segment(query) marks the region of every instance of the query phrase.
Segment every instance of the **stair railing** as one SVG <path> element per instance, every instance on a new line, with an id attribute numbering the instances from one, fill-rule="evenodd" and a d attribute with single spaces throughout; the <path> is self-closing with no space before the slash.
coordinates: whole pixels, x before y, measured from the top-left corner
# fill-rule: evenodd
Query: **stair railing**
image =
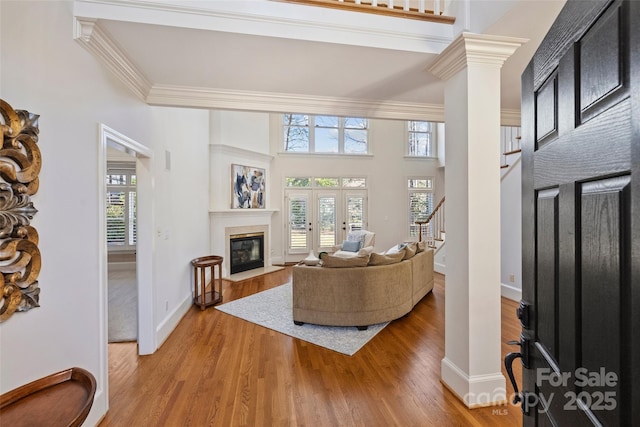
<path id="1" fill-rule="evenodd" d="M 454 17 L 446 15 L 444 7 L 448 7 L 449 2 L 441 0 L 351 0 L 272 0 L 307 5 L 361 12 L 382 15 L 436 22 L 447 24 L 452 24 L 456 21 Z"/>
<path id="2" fill-rule="evenodd" d="M 416 222 L 419 226 L 419 241 L 423 241 L 423 234 L 428 247 L 435 247 L 435 241 L 442 241 L 442 234 L 445 230 L 445 197 L 443 196 L 431 213 L 426 219 L 425 221 Z M 423 226 L 425 226 L 424 233 L 423 232 Z"/>

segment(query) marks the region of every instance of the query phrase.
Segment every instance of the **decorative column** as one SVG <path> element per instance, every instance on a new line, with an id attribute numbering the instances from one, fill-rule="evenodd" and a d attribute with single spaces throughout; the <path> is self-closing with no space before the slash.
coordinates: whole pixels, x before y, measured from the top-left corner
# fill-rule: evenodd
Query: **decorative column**
<path id="1" fill-rule="evenodd" d="M 441 381 L 470 408 L 504 403 L 507 399 L 504 376 L 501 371 L 502 362 L 501 345 L 500 259 L 500 70 L 503 63 L 526 39 L 474 34 L 463 32 L 439 56 L 429 71 L 445 81 L 445 141 L 446 159 L 445 174 L 447 253 L 445 297 L 445 356 L 441 363 Z"/>

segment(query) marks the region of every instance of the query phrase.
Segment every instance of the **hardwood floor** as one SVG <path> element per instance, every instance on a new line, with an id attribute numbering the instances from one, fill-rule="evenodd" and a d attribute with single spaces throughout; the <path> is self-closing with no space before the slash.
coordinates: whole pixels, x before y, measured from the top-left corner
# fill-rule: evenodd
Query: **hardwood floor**
<path id="1" fill-rule="evenodd" d="M 110 409 L 100 426 L 421 426 L 521 426 L 521 412 L 519 406 L 507 405 L 469 410 L 440 382 L 440 362 L 444 355 L 444 276 L 436 274 L 436 287 L 406 316 L 391 323 L 359 351 L 351 357 L 292 338 L 210 308 L 204 311 L 194 306 L 159 350 L 151 356 L 137 356 L 135 343 L 109 344 Z M 291 268 L 238 283 L 225 282 L 223 288 L 224 301 L 228 302 L 287 282 L 291 277 Z M 515 350 L 505 341 L 519 339 L 520 327 L 515 315 L 516 303 L 502 298 L 502 354 Z M 516 361 L 517 380 L 521 383 L 521 365 Z M 508 397 L 514 392 L 507 384 Z"/>

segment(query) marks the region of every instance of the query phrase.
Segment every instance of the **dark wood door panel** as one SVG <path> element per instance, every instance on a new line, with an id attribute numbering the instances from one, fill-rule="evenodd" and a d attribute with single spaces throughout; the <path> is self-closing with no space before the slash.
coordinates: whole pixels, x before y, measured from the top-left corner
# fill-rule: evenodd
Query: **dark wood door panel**
<path id="1" fill-rule="evenodd" d="M 524 73 L 522 80 L 523 275 L 523 301 L 530 305 L 528 326 L 523 327 L 522 336 L 528 365 L 523 371 L 523 396 L 538 404 L 522 419 L 525 426 L 640 425 L 640 333 L 640 193 L 637 182 L 640 171 L 640 30 L 640 2 L 616 0 L 608 1 L 569 0 Z"/>
<path id="2" fill-rule="evenodd" d="M 629 140 L 632 128 L 631 113 L 631 103 L 628 99 L 609 109 L 583 125 L 568 133 L 560 134 L 560 138 L 547 144 L 536 152 L 534 163 L 534 188 L 544 188 L 554 186 L 559 184 L 586 180 L 613 174 L 619 174 L 629 170 L 631 165 L 630 161 Z"/>

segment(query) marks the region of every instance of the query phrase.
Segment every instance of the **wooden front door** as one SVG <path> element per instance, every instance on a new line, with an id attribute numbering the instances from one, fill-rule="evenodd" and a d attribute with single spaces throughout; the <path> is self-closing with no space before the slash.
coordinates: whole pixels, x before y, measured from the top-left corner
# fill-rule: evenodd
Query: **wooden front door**
<path id="1" fill-rule="evenodd" d="M 640 1 L 599 1 L 569 0 L 522 76 L 523 200 L 523 297 L 518 313 L 523 328 L 520 347 L 523 366 L 522 402 L 524 426 L 640 426 L 640 80 Z"/>

